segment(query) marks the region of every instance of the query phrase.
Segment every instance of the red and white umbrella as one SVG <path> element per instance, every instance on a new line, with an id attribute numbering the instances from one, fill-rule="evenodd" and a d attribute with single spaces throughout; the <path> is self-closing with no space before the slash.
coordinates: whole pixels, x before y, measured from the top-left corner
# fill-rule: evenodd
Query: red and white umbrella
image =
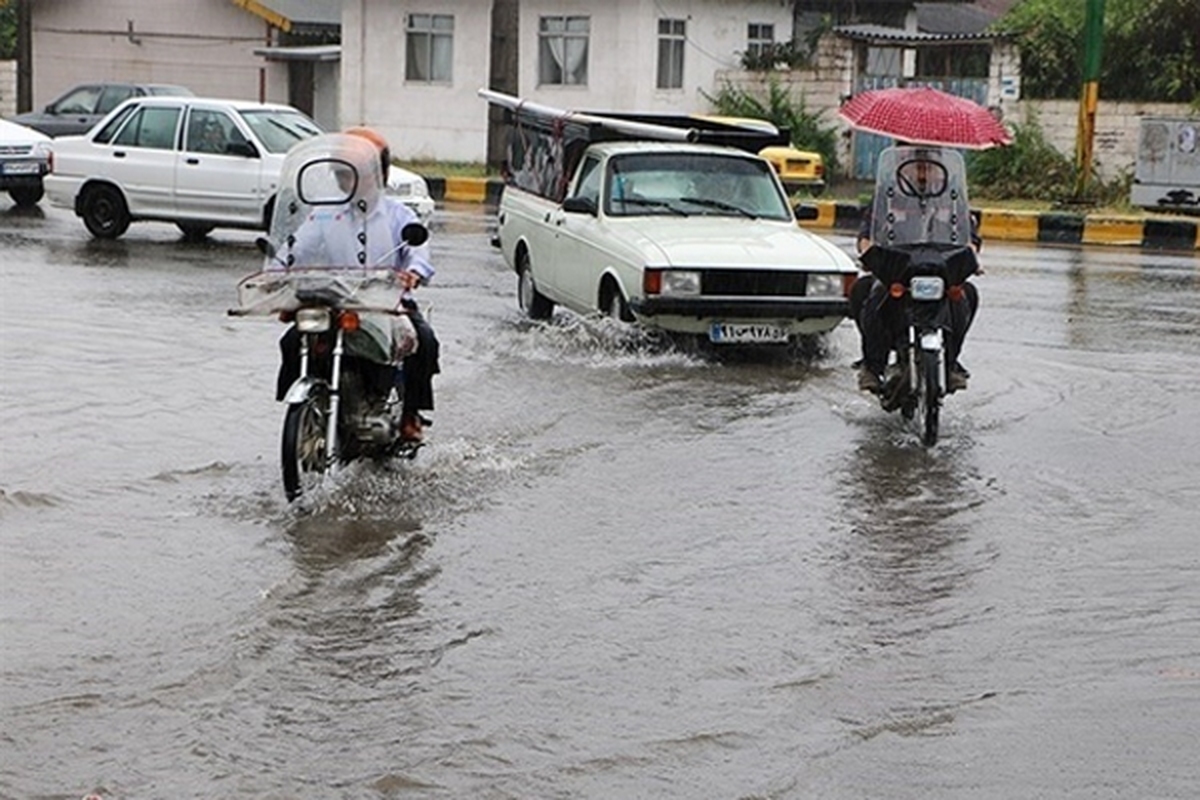
<path id="1" fill-rule="evenodd" d="M 861 92 L 855 95 L 839 109 L 839 114 L 858 129 L 891 137 L 911 143 L 947 146 L 970 149 L 983 149 L 1012 143 L 1011 135 L 989 110 L 971 100 L 954 96 L 928 87 L 896 87 Z"/>

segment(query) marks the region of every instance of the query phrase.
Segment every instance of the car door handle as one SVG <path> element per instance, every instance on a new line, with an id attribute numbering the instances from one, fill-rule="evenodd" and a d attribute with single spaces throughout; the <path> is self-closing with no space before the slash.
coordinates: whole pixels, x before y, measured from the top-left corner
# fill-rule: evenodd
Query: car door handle
<path id="1" fill-rule="evenodd" d="M 198 158 L 192 157 L 186 158 L 186 163 L 190 165 L 197 165 L 200 163 Z"/>
<path id="2" fill-rule="evenodd" d="M 114 151 L 113 155 L 114 155 L 115 158 L 125 158 L 127 154 L 123 151 Z"/>

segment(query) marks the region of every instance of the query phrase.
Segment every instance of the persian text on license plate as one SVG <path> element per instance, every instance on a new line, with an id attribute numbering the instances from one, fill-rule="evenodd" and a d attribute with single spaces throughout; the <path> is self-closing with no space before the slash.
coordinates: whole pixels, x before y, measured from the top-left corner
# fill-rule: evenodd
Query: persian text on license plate
<path id="1" fill-rule="evenodd" d="M 35 175 L 39 174 L 40 166 L 37 162 L 11 162 L 2 165 L 2 170 L 4 174 L 11 175 Z"/>
<path id="2" fill-rule="evenodd" d="M 711 342 L 725 344 L 760 343 L 779 343 L 788 341 L 788 334 L 782 326 L 767 324 L 735 324 L 714 322 L 709 331 L 709 337 Z"/>

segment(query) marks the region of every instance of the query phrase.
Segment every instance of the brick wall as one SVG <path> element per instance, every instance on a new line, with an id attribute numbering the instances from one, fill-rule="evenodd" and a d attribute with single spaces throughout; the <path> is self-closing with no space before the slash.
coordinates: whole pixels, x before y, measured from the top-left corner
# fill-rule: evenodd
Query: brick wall
<path id="1" fill-rule="evenodd" d="M 0 61 L 0 117 L 8 118 L 16 115 L 17 91 L 17 63 L 14 59 L 7 61 Z"/>

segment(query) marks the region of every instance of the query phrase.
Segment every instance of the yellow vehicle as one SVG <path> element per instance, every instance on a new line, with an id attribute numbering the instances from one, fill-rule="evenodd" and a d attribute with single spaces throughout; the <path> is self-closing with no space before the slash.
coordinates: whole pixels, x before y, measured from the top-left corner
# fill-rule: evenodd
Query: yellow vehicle
<path id="1" fill-rule="evenodd" d="M 803 190 L 817 197 L 825 189 L 824 166 L 823 159 L 820 153 L 813 151 L 806 151 L 788 146 L 769 146 L 760 150 L 758 154 L 772 164 L 787 192 L 792 193 Z M 763 119 L 706 115 L 693 115 L 699 119 L 758 130 L 769 133 L 778 133 L 778 128 L 772 123 Z"/>

